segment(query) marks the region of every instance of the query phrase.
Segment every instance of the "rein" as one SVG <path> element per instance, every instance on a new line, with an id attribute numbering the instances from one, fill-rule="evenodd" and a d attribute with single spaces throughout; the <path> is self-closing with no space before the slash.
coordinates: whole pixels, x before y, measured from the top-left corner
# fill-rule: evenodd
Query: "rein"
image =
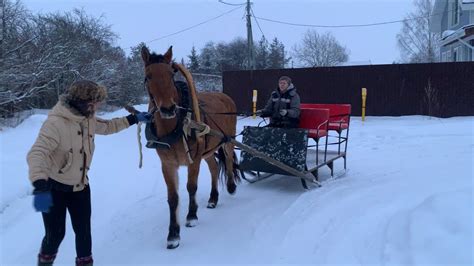
<path id="1" fill-rule="evenodd" d="M 252 112 L 221 112 L 215 113 L 217 112 L 212 113 L 208 112 L 205 112 L 205 114 L 218 115 L 234 115 L 248 117 L 253 116 L 254 113 Z M 193 110 L 189 109 L 186 110 L 189 112 L 193 112 Z M 183 107 L 179 106 L 176 107 L 184 109 Z M 204 109 L 200 108 L 202 109 L 202 112 L 204 112 Z"/>

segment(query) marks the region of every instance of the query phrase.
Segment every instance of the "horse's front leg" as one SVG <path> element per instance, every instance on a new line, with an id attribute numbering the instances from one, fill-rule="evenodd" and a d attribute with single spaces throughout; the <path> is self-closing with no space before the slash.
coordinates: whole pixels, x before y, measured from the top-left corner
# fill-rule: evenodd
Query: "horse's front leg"
<path id="1" fill-rule="evenodd" d="M 198 221 L 197 212 L 198 206 L 196 200 L 196 195 L 198 179 L 199 172 L 201 159 L 200 158 L 195 160 L 192 164 L 188 166 L 188 173 L 187 190 L 189 194 L 189 208 L 188 213 L 186 219 L 186 227 L 192 227 L 196 226 Z"/>
<path id="2" fill-rule="evenodd" d="M 179 203 L 178 186 L 178 175 L 177 171 L 178 169 L 178 165 L 175 165 L 170 162 L 162 163 L 162 170 L 165 181 L 167 185 L 168 197 L 168 201 L 170 213 L 170 217 L 169 232 L 167 239 L 167 249 L 173 249 L 179 246 L 180 236 L 180 226 L 178 220 L 178 207 Z"/>

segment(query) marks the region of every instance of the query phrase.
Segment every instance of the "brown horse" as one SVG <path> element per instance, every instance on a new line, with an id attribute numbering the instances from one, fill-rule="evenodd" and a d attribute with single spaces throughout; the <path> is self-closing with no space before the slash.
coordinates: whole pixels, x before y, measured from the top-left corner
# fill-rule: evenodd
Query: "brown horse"
<path id="1" fill-rule="evenodd" d="M 150 98 L 149 111 L 154 112 L 154 122 L 157 135 L 162 147 L 156 149 L 162 165 L 162 172 L 167 186 L 170 215 L 169 233 L 167 239 L 167 248 L 171 249 L 179 246 L 180 236 L 180 229 L 177 210 L 179 202 L 178 187 L 178 166 L 187 165 L 188 171 L 187 190 L 189 194 L 189 208 L 186 220 L 186 227 L 194 227 L 198 221 L 197 212 L 198 206 L 196 200 L 197 183 L 202 158 L 207 162 L 212 179 L 212 186 L 207 208 L 215 208 L 218 201 L 218 177 L 225 176 L 227 191 L 231 194 L 235 193 L 237 184 L 240 179 L 236 166 L 236 158 L 233 144 L 222 139 L 206 135 L 199 140 L 195 133 L 189 136 L 183 132 L 183 121 L 186 116 L 194 117 L 195 111 L 189 103 L 190 94 L 175 86 L 174 75 L 178 68 L 172 61 L 172 47 L 163 55 L 159 55 L 149 52 L 148 48 L 144 46 L 140 52 L 145 66 L 145 82 Z M 222 93 L 206 93 L 197 93 L 202 121 L 212 129 L 221 131 L 225 136 L 234 136 L 236 132 L 236 115 L 223 115 L 223 113 L 235 114 L 236 110 L 235 104 L 231 98 Z"/>

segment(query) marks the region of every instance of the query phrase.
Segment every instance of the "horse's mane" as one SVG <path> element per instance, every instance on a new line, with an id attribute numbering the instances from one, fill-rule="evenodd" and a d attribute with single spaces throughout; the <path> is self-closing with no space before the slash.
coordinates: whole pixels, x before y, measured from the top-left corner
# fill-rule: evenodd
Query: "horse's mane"
<path id="1" fill-rule="evenodd" d="M 154 53 L 151 53 L 148 61 L 146 65 L 147 66 L 151 64 L 158 63 L 165 63 L 165 60 L 163 55 Z"/>

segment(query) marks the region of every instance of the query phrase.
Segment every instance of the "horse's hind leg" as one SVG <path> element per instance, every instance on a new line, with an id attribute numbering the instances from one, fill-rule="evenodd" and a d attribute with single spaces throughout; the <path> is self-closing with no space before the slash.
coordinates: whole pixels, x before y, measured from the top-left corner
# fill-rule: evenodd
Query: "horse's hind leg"
<path id="1" fill-rule="evenodd" d="M 207 208 L 215 208 L 217 204 L 218 200 L 219 193 L 218 192 L 218 180 L 219 170 L 217 162 L 214 156 L 211 156 L 205 159 L 208 165 L 212 180 L 210 198 L 209 197 Z"/>
<path id="2" fill-rule="evenodd" d="M 170 213 L 170 217 L 169 232 L 167 239 L 167 249 L 173 249 L 179 246 L 180 238 L 180 226 L 178 220 L 178 207 L 179 203 L 178 186 L 178 176 L 177 171 L 178 167 L 177 165 L 173 165 L 169 162 L 163 164 L 162 170 L 165 181 L 167 185 L 168 197 L 168 201 Z"/>
<path id="3" fill-rule="evenodd" d="M 197 225 L 197 219 L 198 221 L 197 212 L 198 206 L 196 200 L 196 196 L 198 177 L 200 166 L 201 159 L 195 159 L 193 163 L 188 166 L 188 174 L 187 189 L 189 196 L 189 206 L 188 213 L 186 219 L 186 227 L 193 227 Z"/>
<path id="4" fill-rule="evenodd" d="M 230 194 L 234 194 L 236 192 L 237 184 L 237 172 L 234 166 L 234 162 L 236 162 L 236 158 L 234 158 L 235 154 L 234 153 L 234 146 L 232 143 L 228 142 L 222 147 L 224 147 L 225 157 L 225 163 L 226 167 L 225 168 L 227 179 L 227 190 Z"/>

